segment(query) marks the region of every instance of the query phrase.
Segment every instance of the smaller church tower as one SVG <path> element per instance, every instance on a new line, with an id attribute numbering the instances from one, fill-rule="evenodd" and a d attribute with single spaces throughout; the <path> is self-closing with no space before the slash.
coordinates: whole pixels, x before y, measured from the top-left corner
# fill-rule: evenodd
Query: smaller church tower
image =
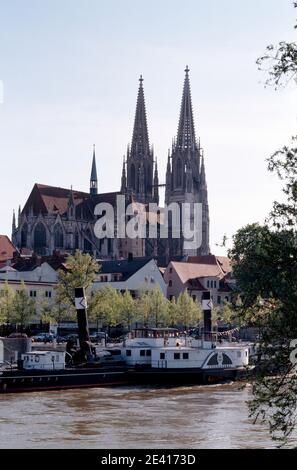
<path id="1" fill-rule="evenodd" d="M 95 144 L 94 143 L 93 152 L 93 157 L 91 173 L 90 184 L 90 195 L 96 195 L 98 191 L 97 170 L 96 167 Z"/>
<path id="2" fill-rule="evenodd" d="M 159 182 L 158 171 L 157 158 L 155 162 L 154 178 L 153 183 L 153 194 L 154 202 L 157 204 L 159 204 Z"/>
<path id="3" fill-rule="evenodd" d="M 123 161 L 122 175 L 121 182 L 121 193 L 125 194 L 126 192 L 127 186 L 126 171 L 126 167 L 125 156 L 124 154 Z"/>

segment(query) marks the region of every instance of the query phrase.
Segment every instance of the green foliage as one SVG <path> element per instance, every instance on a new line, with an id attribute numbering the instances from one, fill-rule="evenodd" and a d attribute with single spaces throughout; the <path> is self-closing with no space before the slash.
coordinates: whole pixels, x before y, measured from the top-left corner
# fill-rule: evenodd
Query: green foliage
<path id="1" fill-rule="evenodd" d="M 242 314 L 245 322 L 258 326 L 261 333 L 259 354 L 261 358 L 257 374 L 253 382 L 253 400 L 249 403 L 252 417 L 267 422 L 273 438 L 279 440 L 284 444 L 296 426 L 297 398 L 297 384 L 296 369 L 291 359 L 292 348 L 290 343 L 297 338 L 297 188 L 297 150 L 296 143 L 297 137 L 293 137 L 291 146 L 285 146 L 268 159 L 268 170 L 277 174 L 284 183 L 283 190 L 286 199 L 281 202 L 275 201 L 270 216 L 263 227 L 257 224 L 249 225 L 238 231 L 234 238 L 234 245 L 230 253 L 238 286 L 243 295 Z M 257 61 L 261 69 L 266 65 L 268 72 L 267 84 L 274 84 L 276 88 L 285 85 L 290 81 L 297 83 L 297 44 L 283 41 L 276 46 L 268 46 L 266 54 Z M 293 5 L 297 8 L 297 1 Z"/>
<path id="2" fill-rule="evenodd" d="M 265 54 L 257 59 L 256 63 L 258 64 L 259 70 L 263 70 L 268 73 L 268 78 L 266 81 L 266 85 L 274 85 L 276 88 L 285 86 L 292 80 L 297 82 L 297 44 L 293 42 L 280 41 L 276 46 L 271 44 L 267 46 Z M 297 8 L 297 2 L 294 2 L 294 7 Z M 293 27 L 297 28 L 297 24 Z"/>
<path id="3" fill-rule="evenodd" d="M 31 321 L 33 316 L 35 315 L 36 311 L 35 301 L 29 297 L 24 282 L 22 282 L 20 288 L 16 293 L 14 298 L 13 307 L 13 316 L 12 321 L 20 326 L 21 331 L 23 331 L 24 327 Z"/>
<path id="4" fill-rule="evenodd" d="M 95 321 L 99 324 L 111 326 L 118 324 L 120 321 L 120 315 L 122 302 L 121 295 L 119 292 L 110 286 L 107 286 L 102 289 L 96 290 L 92 295 L 89 301 L 89 308 L 88 308 L 90 320 Z"/>
<path id="5" fill-rule="evenodd" d="M 173 296 L 173 298 L 168 304 L 168 322 L 171 327 L 178 326 L 179 314 L 177 306 L 176 300 Z"/>
<path id="6" fill-rule="evenodd" d="M 76 250 L 75 254 L 67 258 L 67 270 L 60 269 L 58 272 L 58 284 L 56 288 L 56 292 L 58 301 L 63 303 L 69 307 L 69 312 L 75 313 L 74 302 L 75 304 L 75 288 L 80 287 L 84 287 L 88 296 L 96 276 L 96 274 L 99 270 L 99 266 L 95 260 L 88 254 L 84 254 L 78 250 Z"/>
<path id="7" fill-rule="evenodd" d="M 251 224 L 239 230 L 233 239 L 233 248 L 228 252 L 233 262 L 234 275 L 237 280 L 237 286 L 239 290 L 244 293 L 243 300 L 243 305 L 245 308 L 250 307 L 255 303 L 258 297 L 263 298 L 279 298 L 286 302 L 286 299 L 296 292 L 297 270 L 297 246 L 296 233 L 292 230 L 272 230 L 268 225 L 262 226 L 255 224 Z M 283 214 L 285 218 L 285 212 Z"/>
<path id="8" fill-rule="evenodd" d="M 9 285 L 7 281 L 5 281 L 5 283 L 3 287 L 0 291 L 0 323 L 4 323 L 8 324 L 12 323 L 13 318 L 14 314 L 14 304 L 15 294 L 13 290 Z"/>
<path id="9" fill-rule="evenodd" d="M 142 293 L 142 294 L 137 301 L 137 318 L 143 325 L 156 327 L 160 326 L 164 326 L 168 325 L 169 320 L 168 311 L 168 300 L 164 296 L 159 286 L 157 288 Z"/>
<path id="10" fill-rule="evenodd" d="M 186 330 L 190 327 L 196 325 L 202 318 L 202 308 L 200 304 L 194 301 L 187 291 L 182 292 L 177 299 L 176 305 L 177 313 L 177 318 L 178 324 L 182 325 Z"/>
<path id="11" fill-rule="evenodd" d="M 121 296 L 120 298 L 119 307 L 119 316 L 120 322 L 130 330 L 133 323 L 136 320 L 137 316 L 137 312 L 136 303 L 133 298 L 131 294 L 127 289 Z"/>

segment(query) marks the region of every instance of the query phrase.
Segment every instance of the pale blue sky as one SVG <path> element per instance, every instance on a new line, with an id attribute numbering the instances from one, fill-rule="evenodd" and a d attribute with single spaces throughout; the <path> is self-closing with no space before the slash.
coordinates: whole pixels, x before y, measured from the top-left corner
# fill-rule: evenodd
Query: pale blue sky
<path id="1" fill-rule="evenodd" d="M 211 240 L 213 252 L 223 252 L 215 247 L 225 233 L 229 237 L 244 224 L 255 221 L 262 222 L 270 209 L 273 199 L 279 195 L 279 184 L 276 177 L 267 173 L 265 159 L 279 147 L 288 142 L 291 135 L 296 133 L 296 92 L 292 86 L 281 92 L 263 88 L 264 76 L 258 71 L 255 61 L 268 44 L 284 40 L 296 40 L 295 15 L 291 0 L 251 0 L 247 2 L 236 0 L 152 0 L 145 2 L 130 0 L 0 0 L 0 79 L 4 84 L 4 102 L 0 107 L 0 158 L 1 162 L 0 205 L 0 233 L 11 234 L 12 209 L 24 204 L 35 182 L 88 191 L 93 142 L 97 148 L 97 162 L 100 192 L 119 190 L 122 158 L 132 133 L 139 74 L 143 74 L 150 138 L 158 158 L 161 180 L 165 180 L 166 156 L 177 127 L 185 65 L 189 64 L 196 129 L 205 151 L 211 222 Z"/>

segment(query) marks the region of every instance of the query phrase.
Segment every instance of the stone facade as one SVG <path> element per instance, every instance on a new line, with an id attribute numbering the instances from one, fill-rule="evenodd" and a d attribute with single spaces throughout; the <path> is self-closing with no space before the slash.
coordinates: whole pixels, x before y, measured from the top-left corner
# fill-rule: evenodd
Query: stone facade
<path id="1" fill-rule="evenodd" d="M 160 264 L 166 265 L 170 259 L 179 258 L 189 255 L 205 255 L 209 253 L 209 216 L 206 179 L 203 152 L 195 134 L 190 88 L 189 71 L 187 66 L 185 78 L 177 137 L 174 141 L 168 159 L 165 188 L 165 204 L 176 203 L 180 205 L 185 202 L 202 204 L 202 245 L 194 250 L 186 250 L 183 237 L 177 239 L 172 237 L 172 220 L 169 224 L 169 235 L 167 239 L 160 238 L 161 217 L 158 221 L 157 238 L 150 238 L 148 234 L 143 240 L 111 238 L 97 239 L 94 233 L 94 227 L 98 218 L 94 213 L 95 206 L 101 202 L 110 203 L 115 209 L 118 195 L 125 195 L 126 206 L 132 202 L 142 205 L 147 214 L 147 220 L 151 219 L 149 203 L 159 204 L 159 178 L 157 164 L 152 146 L 150 147 L 142 76 L 139 85 L 132 141 L 124 158 L 120 192 L 98 194 L 98 187 L 95 148 L 93 154 L 90 182 L 90 189 L 88 193 L 67 189 L 35 184 L 23 210 L 19 209 L 17 224 L 14 215 L 12 229 L 12 241 L 18 249 L 31 250 L 40 255 L 51 255 L 55 250 L 64 253 L 72 253 L 77 249 L 91 254 L 97 258 L 106 259 L 127 258 L 130 252 L 135 256 L 153 256 L 159 258 Z M 180 229 L 183 225 L 183 220 L 180 220 Z"/>

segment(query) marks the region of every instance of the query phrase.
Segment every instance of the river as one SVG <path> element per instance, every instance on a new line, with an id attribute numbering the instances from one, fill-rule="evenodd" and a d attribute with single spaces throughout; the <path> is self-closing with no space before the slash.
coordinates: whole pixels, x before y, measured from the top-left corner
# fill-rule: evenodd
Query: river
<path id="1" fill-rule="evenodd" d="M 99 449 L 122 448 L 187 448 L 191 449 L 212 448 L 272 448 L 277 446 L 270 438 L 266 427 L 260 424 L 254 425 L 248 417 L 248 410 L 246 402 L 251 396 L 250 388 L 240 389 L 237 384 L 170 388 L 128 387 L 42 392 L 27 394 L 0 395 L 0 448 L 95 448 Z"/>

